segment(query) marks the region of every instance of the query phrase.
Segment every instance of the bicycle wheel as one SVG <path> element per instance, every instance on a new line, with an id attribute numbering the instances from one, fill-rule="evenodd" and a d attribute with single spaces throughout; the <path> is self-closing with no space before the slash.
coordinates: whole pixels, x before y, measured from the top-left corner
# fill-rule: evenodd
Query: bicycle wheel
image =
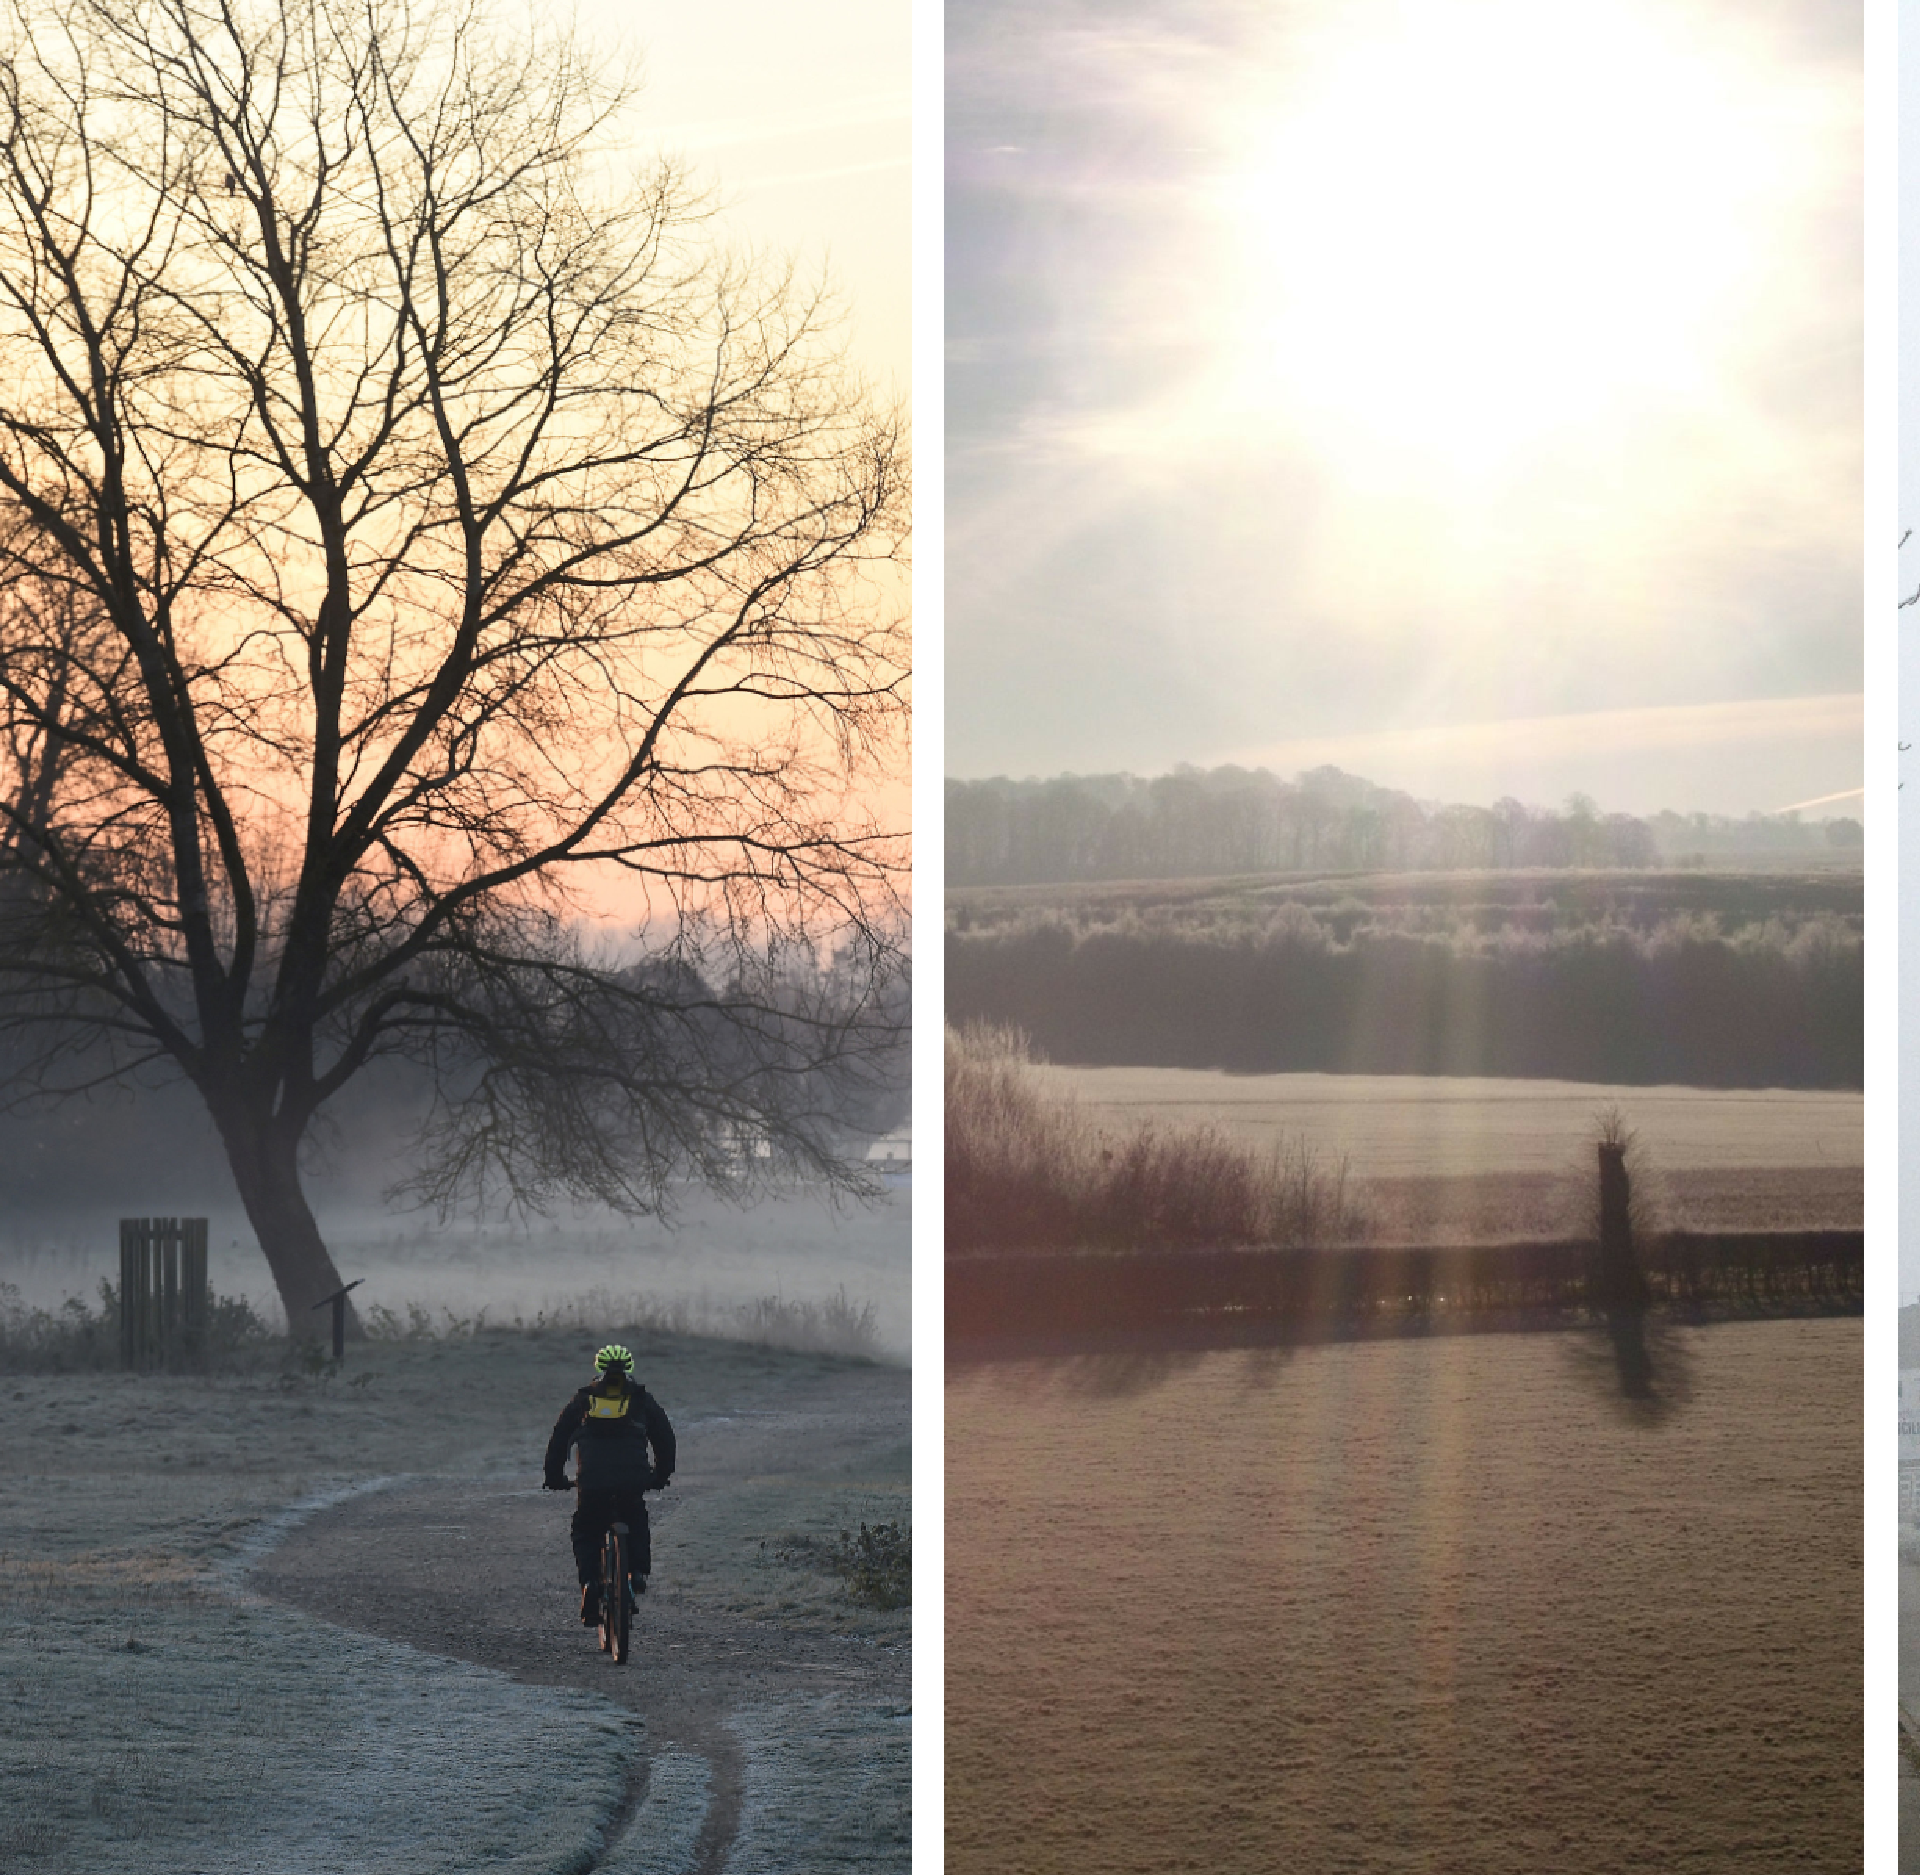
<path id="1" fill-rule="evenodd" d="M 609 1533 L 610 1580 L 606 1591 L 612 1622 L 612 1652 L 615 1664 L 625 1665 L 629 1652 L 632 1603 L 628 1580 L 628 1530 L 624 1523 L 616 1523 Z"/>
<path id="2" fill-rule="evenodd" d="M 610 1529 L 603 1540 L 600 1558 L 599 1577 L 600 1613 L 597 1631 L 601 1652 L 611 1652 L 615 1630 L 615 1592 L 613 1587 L 615 1566 L 618 1560 L 613 1533 Z"/>

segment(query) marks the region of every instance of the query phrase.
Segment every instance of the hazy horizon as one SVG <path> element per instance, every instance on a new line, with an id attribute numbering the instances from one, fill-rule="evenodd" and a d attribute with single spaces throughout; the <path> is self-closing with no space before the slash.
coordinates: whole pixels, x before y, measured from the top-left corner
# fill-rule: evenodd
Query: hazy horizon
<path id="1" fill-rule="evenodd" d="M 1285 784 L 1298 785 L 1317 768 L 1334 767 L 1351 779 L 1406 794 L 1423 806 L 1489 808 L 1503 796 L 1480 794 L 1470 798 L 1400 787 L 1375 775 L 1329 762 L 1289 769 L 1263 764 L 1175 760 L 1171 765 L 1153 768 L 1063 769 L 1014 773 L 1005 771 L 966 775 L 949 772 L 943 779 L 948 785 L 977 785 L 999 782 L 1021 787 L 1051 782 L 1119 779 L 1146 782 L 1179 775 L 1239 767 L 1251 774 L 1264 773 Z M 1647 819 L 1667 812 L 1689 818 L 1696 814 L 1732 820 L 1748 818 L 1784 818 L 1793 813 L 1812 823 L 1834 820 L 1860 821 L 1864 810 L 1864 789 L 1850 789 L 1831 797 L 1818 797 L 1740 813 L 1665 801 L 1649 806 L 1632 807 L 1582 788 L 1570 788 L 1557 799 L 1508 791 L 1526 807 L 1535 812 L 1563 812 L 1573 794 L 1586 794 L 1601 814 L 1624 813 Z"/>

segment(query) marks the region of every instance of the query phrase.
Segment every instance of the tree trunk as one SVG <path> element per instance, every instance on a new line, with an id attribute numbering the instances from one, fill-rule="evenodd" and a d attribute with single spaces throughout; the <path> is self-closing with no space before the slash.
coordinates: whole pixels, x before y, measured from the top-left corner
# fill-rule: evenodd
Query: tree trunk
<path id="1" fill-rule="evenodd" d="M 318 1306 L 344 1286 L 305 1198 L 298 1169 L 299 1134 L 280 1120 L 215 1114 L 240 1196 L 275 1281 L 293 1340 L 326 1339 L 331 1335 L 331 1311 Z M 346 1308 L 346 1332 L 349 1339 L 365 1339 L 350 1297 Z"/>

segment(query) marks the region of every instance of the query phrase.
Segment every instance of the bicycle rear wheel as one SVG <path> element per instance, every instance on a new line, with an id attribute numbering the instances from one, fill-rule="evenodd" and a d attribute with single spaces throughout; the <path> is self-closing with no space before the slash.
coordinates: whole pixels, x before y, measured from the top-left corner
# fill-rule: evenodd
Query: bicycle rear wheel
<path id="1" fill-rule="evenodd" d="M 628 1579 L 629 1564 L 628 1531 L 626 1524 L 616 1523 L 609 1532 L 606 1549 L 608 1565 L 603 1595 L 611 1624 L 610 1647 L 615 1664 L 625 1665 L 629 1652 L 632 1603 Z"/>
<path id="2" fill-rule="evenodd" d="M 615 1615 L 614 1568 L 617 1561 L 614 1534 L 610 1531 L 603 1537 L 599 1566 L 599 1593 L 600 1609 L 597 1632 L 601 1652 L 612 1652 L 615 1629 Z"/>

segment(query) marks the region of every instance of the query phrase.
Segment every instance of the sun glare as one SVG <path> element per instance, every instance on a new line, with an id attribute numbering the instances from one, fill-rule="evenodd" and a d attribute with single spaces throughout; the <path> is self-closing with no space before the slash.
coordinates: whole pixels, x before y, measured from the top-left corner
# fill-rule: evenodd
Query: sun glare
<path id="1" fill-rule="evenodd" d="M 1742 64 L 1722 30 L 1711 45 L 1688 40 L 1680 10 L 1485 2 L 1396 8 L 1385 34 L 1376 8 L 1353 11 L 1247 116 L 1244 165 L 1223 183 L 1221 200 L 1237 255 L 1222 399 L 1306 431 L 1368 479 L 1442 470 L 1467 479 L 1522 471 L 1529 454 L 1598 427 L 1616 432 L 1646 417 L 1712 409 L 1722 372 L 1744 348 L 1743 310 L 1761 290 L 1771 264 L 1770 221 L 1793 202 L 1820 102 Z"/>

